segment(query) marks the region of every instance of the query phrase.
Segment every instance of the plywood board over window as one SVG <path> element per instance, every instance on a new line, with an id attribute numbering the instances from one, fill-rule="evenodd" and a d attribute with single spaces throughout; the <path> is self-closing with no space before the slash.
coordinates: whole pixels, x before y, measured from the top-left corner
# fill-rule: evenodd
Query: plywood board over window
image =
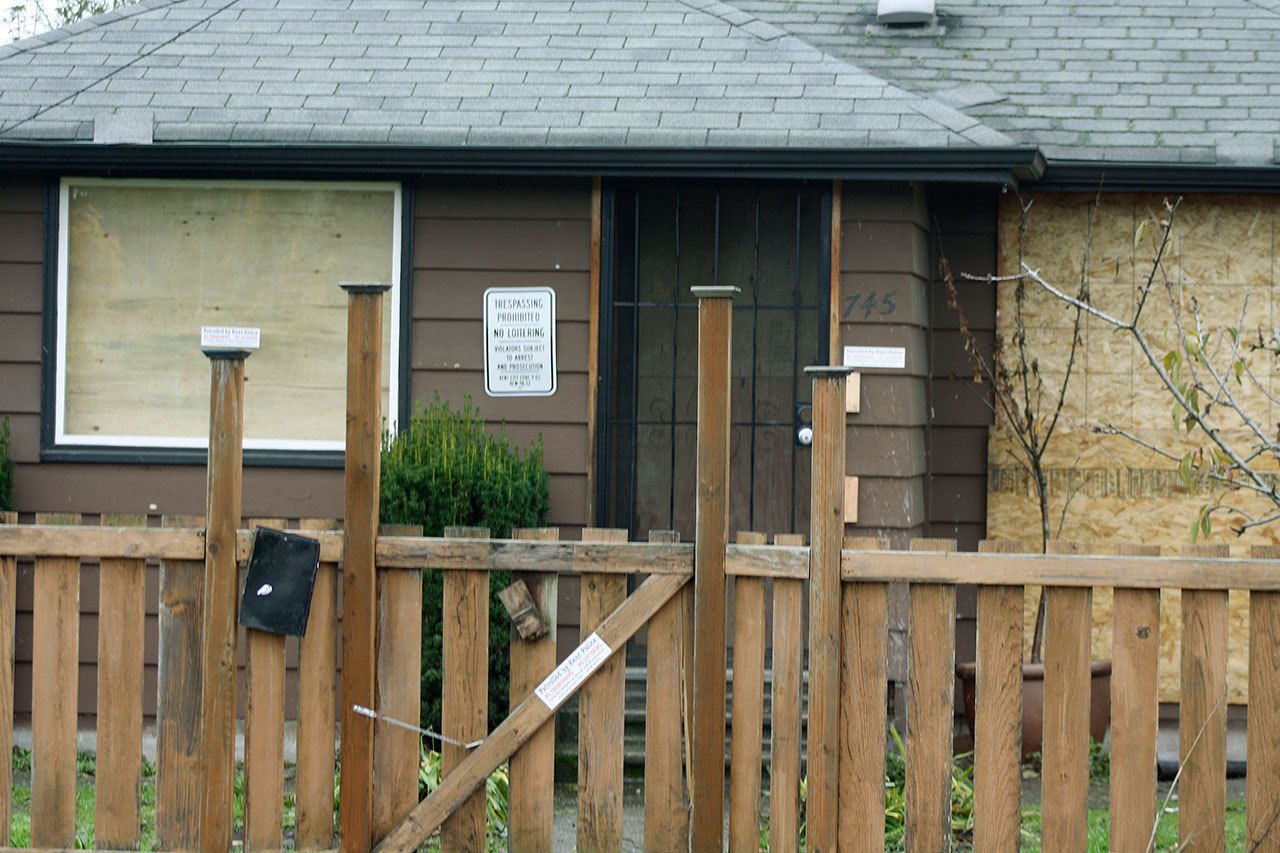
<path id="1" fill-rule="evenodd" d="M 392 281 L 384 322 L 384 412 L 397 412 L 401 192 L 398 184 L 67 179 L 61 185 L 58 286 L 55 438 L 56 444 L 128 447 L 204 447 L 208 428 L 208 365 L 198 346 L 201 325 L 253 326 L 262 329 L 262 346 L 246 363 L 246 448 L 288 450 L 342 450 L 344 433 L 346 298 L 339 281 Z"/>

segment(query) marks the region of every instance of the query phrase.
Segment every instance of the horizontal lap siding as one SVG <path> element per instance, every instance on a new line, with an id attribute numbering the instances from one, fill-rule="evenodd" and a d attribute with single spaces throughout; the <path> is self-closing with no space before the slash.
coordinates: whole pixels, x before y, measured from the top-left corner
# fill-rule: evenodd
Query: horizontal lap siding
<path id="1" fill-rule="evenodd" d="M 481 186 L 463 184 L 419 185 L 415 190 L 412 392 L 415 403 L 428 404 L 438 392 L 443 399 L 459 405 L 469 396 L 493 430 L 505 429 L 514 444 L 526 446 L 541 434 L 552 496 L 548 523 L 560 527 L 562 538 L 577 538 L 588 518 L 589 500 L 587 496 L 591 189 L 589 182 L 547 181 Z M 556 291 L 558 392 L 547 398 L 492 398 L 484 392 L 483 292 L 494 286 L 550 286 Z M 577 637 L 578 601 L 576 582 L 560 584 L 560 636 L 569 640 Z"/>

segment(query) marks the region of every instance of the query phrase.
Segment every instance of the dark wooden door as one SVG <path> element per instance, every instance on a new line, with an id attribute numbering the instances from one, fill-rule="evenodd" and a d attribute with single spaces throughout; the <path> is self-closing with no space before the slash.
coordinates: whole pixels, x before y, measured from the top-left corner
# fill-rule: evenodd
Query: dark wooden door
<path id="1" fill-rule="evenodd" d="M 687 540 L 693 535 L 695 493 L 697 306 L 689 288 L 700 285 L 733 285 L 742 289 L 733 306 L 730 530 L 755 530 L 771 534 L 808 530 L 809 450 L 797 442 L 798 421 L 807 421 L 810 390 L 802 368 L 826 361 L 829 287 L 829 197 L 820 186 L 736 185 L 726 186 L 614 188 L 606 205 L 606 261 L 600 343 L 602 379 L 597 517 L 610 526 L 627 527 L 639 538 L 652 529 L 676 529 Z"/>

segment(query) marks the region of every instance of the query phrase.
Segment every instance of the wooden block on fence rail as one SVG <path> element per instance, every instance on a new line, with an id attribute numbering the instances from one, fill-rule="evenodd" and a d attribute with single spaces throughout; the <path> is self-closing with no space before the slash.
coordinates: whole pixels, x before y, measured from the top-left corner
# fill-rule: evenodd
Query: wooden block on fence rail
<path id="1" fill-rule="evenodd" d="M 204 560 L 162 560 L 160 568 L 159 654 L 158 661 L 156 815 L 157 846 L 173 850 L 193 849 L 198 843 L 201 774 L 200 731 L 202 666 L 201 649 Z M 196 516 L 165 516 L 161 523 L 166 527 L 179 528 L 204 527 L 204 518 Z"/>
<path id="2" fill-rule="evenodd" d="M 1044 694 L 1042 798 L 1044 809 L 1042 820 L 1044 844 L 1049 849 L 1074 850 L 1085 849 L 1087 842 L 1087 816 L 1089 773 L 1090 658 L 1092 589 L 1047 586 L 1041 593 L 1047 597 L 1044 636 Z M 1092 548 L 1087 544 L 1051 540 L 1047 552 L 1053 554 L 1088 554 Z"/>
<path id="3" fill-rule="evenodd" d="M 855 476 L 844 476 L 844 484 L 843 519 L 846 524 L 857 524 L 858 518 L 859 478 Z"/>
<path id="4" fill-rule="evenodd" d="M 875 582 L 842 583 L 841 598 L 842 635 L 840 701 L 840 733 L 838 838 L 840 851 L 883 851 L 885 828 L 883 814 L 884 787 L 885 713 L 887 705 L 887 584 Z M 847 549 L 879 550 L 888 549 L 888 540 L 870 537 L 844 537 L 843 547 Z"/>
<path id="5" fill-rule="evenodd" d="M 489 573 L 484 571 L 449 570 L 444 575 L 442 613 L 449 616 L 443 619 L 443 649 L 442 734 L 465 743 L 483 739 L 487 733 L 489 650 Z M 486 832 L 485 793 L 483 788 L 474 794 L 444 822 L 442 830 L 442 852 L 484 850 Z M 446 777 L 466 760 L 469 750 L 446 743 L 441 745 L 442 775 Z M 490 538 L 488 529 L 456 527 L 445 529 L 445 538 Z"/>
<path id="6" fill-rule="evenodd" d="M 0 756 L 12 755 L 13 737 L 14 666 L 14 647 L 16 631 L 16 557 L 0 554 Z M 12 772 L 0 772 L 0 827 L 9 827 L 11 815 L 12 783 Z M 12 525 L 18 522 L 17 512 L 0 512 L 0 525 Z"/>
<path id="7" fill-rule="evenodd" d="M 672 710 L 681 706 L 682 635 L 682 596 L 678 594 L 660 608 L 650 620 L 647 629 L 646 709 L 645 724 L 645 816 L 644 849 L 654 852 L 688 848 L 689 826 L 682 771 L 681 731 L 682 715 Z M 679 534 L 675 531 L 650 531 L 649 542 L 679 542 Z"/>
<path id="8" fill-rule="evenodd" d="M 307 629 L 299 644 L 297 751 L 295 772 L 296 838 L 298 850 L 327 850 L 334 846 L 333 785 L 335 762 L 337 690 L 337 606 L 338 564 L 322 561 L 317 572 Z M 337 530 L 339 523 L 331 519 L 305 519 L 300 522 L 300 529 L 306 533 Z"/>
<path id="9" fill-rule="evenodd" d="M 788 853 L 799 849 L 799 790 L 801 773 L 802 701 L 803 656 L 806 639 L 803 619 L 804 581 L 778 578 L 773 581 L 773 686 L 771 728 L 770 807 L 769 837 L 771 853 Z M 775 535 L 774 545 L 803 546 L 806 537 L 799 534 Z"/>
<path id="10" fill-rule="evenodd" d="M 285 636 L 249 628 L 245 633 L 247 667 L 246 672 L 244 772 L 244 837 L 247 850 L 279 850 L 283 844 L 285 642 Z M 251 519 L 247 527 L 283 530 L 286 525 L 284 519 Z"/>
<path id="11" fill-rule="evenodd" d="M 534 602 L 531 592 L 524 580 L 516 579 L 513 583 L 499 592 L 500 599 L 518 637 L 526 641 L 535 641 L 546 633 L 546 627 L 539 609 Z"/>
<path id="12" fill-rule="evenodd" d="M 1111 749 L 1110 788 L 1111 850 L 1146 850 L 1155 820 L 1158 707 L 1159 608 L 1160 590 L 1115 587 L 1113 602 L 1113 666 L 1111 678 Z M 1115 548 L 1116 554 L 1132 556 L 1159 556 L 1159 545 L 1122 545 Z"/>
<path id="13" fill-rule="evenodd" d="M 417 723 L 421 710 L 422 638 L 423 602 L 421 569 L 394 569 L 379 571 L 376 674 L 375 693 L 378 712 L 402 721 Z M 373 747 L 373 795 L 372 834 L 375 842 L 380 841 L 418 803 L 419 751 L 420 739 L 417 734 L 397 726 L 375 721 Z M 422 527 L 413 525 L 381 525 L 380 535 L 421 537 Z"/>
<path id="14" fill-rule="evenodd" d="M 623 741 L 625 713 L 625 651 L 613 655 L 581 689 L 579 699 L 578 819 L 577 840 L 579 850 L 590 851 L 619 849 L 622 837 Z M 584 639 L 627 598 L 625 576 L 590 573 L 581 575 L 581 632 Z M 583 542 L 627 542 L 627 530 L 587 528 L 582 534 Z"/>
<path id="15" fill-rule="evenodd" d="M 551 850 L 552 832 L 555 747 L 554 721 L 548 721 L 511 757 L 510 772 L 508 826 L 509 849 L 514 853 Z M 532 641 L 524 640 L 513 626 L 510 643 L 510 706 L 513 712 L 556 667 L 558 580 L 556 573 L 537 573 L 523 576 L 532 600 L 547 628 L 546 632 Z M 512 537 L 518 540 L 555 541 L 559 539 L 559 528 L 515 529 Z"/>
<path id="16" fill-rule="evenodd" d="M 1247 755 L 1249 764 L 1246 798 L 1248 849 L 1273 853 L 1280 850 L 1280 592 L 1250 592 L 1249 607 L 1249 694 Z M 1256 559 L 1280 559 L 1280 546 L 1253 546 L 1250 555 Z"/>
<path id="17" fill-rule="evenodd" d="M 100 560 L 99 585 L 96 795 L 95 800 L 95 841 L 101 848 L 130 849 L 138 845 L 142 742 L 142 708 L 145 610 L 145 561 L 141 559 L 105 559 Z M 102 515 L 101 524 L 107 527 L 146 527 L 146 515 Z"/>
<path id="18" fill-rule="evenodd" d="M 950 850 L 950 798 L 954 701 L 954 659 L 956 602 L 954 586 L 937 584 L 912 584 L 910 588 L 909 619 L 909 672 L 907 717 L 906 818 L 906 844 L 910 850 Z M 957 548 L 953 539 L 915 539 L 909 548 L 915 552 L 953 551 Z"/>
<path id="19" fill-rule="evenodd" d="M 759 844 L 766 620 L 764 580 L 760 578 L 740 577 L 734 580 L 732 691 L 732 714 L 729 793 L 729 846 L 731 850 L 751 850 Z M 740 532 L 735 539 L 740 544 L 763 545 L 768 543 L 764 533 Z"/>
<path id="20" fill-rule="evenodd" d="M 1226 758 L 1228 590 L 1182 590 L 1181 680 L 1179 725 L 1182 772 L 1179 794 L 1179 840 L 1187 851 L 1223 851 L 1225 843 L 1224 831 Z M 1228 545 L 1185 545 L 1182 555 L 1197 557 L 1224 557 L 1229 555 Z"/>
<path id="21" fill-rule="evenodd" d="M 979 586 L 977 597 L 976 713 L 974 759 L 974 790 L 975 850 L 1015 849 L 1020 838 L 1023 586 Z M 1025 543 L 1009 540 L 983 540 L 978 549 L 985 553 L 1030 553 Z"/>
<path id="22" fill-rule="evenodd" d="M 45 557 L 36 559 L 34 585 L 32 667 L 33 776 L 31 794 L 31 843 L 33 847 L 74 847 L 75 836 L 76 764 L 76 705 L 78 694 L 80 558 L 76 557 Z M 38 524 L 80 524 L 79 514 L 39 514 L 36 519 Z"/>

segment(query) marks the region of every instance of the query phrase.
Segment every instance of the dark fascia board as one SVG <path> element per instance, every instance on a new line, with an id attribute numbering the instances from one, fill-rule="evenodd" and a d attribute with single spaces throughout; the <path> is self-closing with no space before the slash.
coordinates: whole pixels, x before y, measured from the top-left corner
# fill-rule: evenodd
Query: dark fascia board
<path id="1" fill-rule="evenodd" d="M 1104 192 L 1221 192 L 1267 194 L 1280 193 L 1280 164 L 1269 166 L 1236 166 L 1209 164 L 1154 164 L 1150 163 L 1057 161 L 1050 160 L 1041 177 L 1023 183 L 1024 189 L 1047 191 L 1096 191 L 1101 187 Z"/>
<path id="2" fill-rule="evenodd" d="M 237 177 L 254 176 L 332 177 L 337 176 L 399 178 L 438 175 L 540 175 L 574 177 L 692 177 L 790 179 L 925 180 L 933 182 L 996 183 L 1033 180 L 1044 171 L 1044 157 L 1035 146 L 934 149 L 693 149 L 548 147 L 534 148 L 463 147 L 433 148 L 381 145 L 340 146 L 214 145 L 100 145 L 88 143 L 40 143 L 8 142 L 0 144 L 0 168 L 38 172 L 116 175 L 209 175 L 211 171 Z"/>

